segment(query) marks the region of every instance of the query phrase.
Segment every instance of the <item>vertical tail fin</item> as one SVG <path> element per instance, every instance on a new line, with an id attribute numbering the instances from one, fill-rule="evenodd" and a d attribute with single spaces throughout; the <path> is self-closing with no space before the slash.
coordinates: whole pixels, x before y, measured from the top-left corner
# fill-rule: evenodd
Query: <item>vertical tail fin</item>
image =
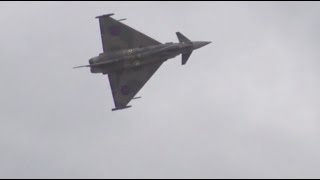
<path id="1" fill-rule="evenodd" d="M 190 42 L 191 44 L 191 40 L 190 40 L 182 34 L 180 32 L 176 32 L 176 34 L 180 43 L 183 42 Z M 189 58 L 192 53 L 192 51 L 182 54 L 182 65 L 185 65 Z"/>

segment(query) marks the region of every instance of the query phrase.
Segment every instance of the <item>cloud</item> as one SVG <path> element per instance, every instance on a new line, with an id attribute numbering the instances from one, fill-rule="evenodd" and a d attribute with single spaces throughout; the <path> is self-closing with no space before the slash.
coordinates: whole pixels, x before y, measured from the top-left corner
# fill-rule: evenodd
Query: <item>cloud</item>
<path id="1" fill-rule="evenodd" d="M 192 2 L 188 3 L 170 2 L 56 2 L 8 3 L 0 4 L 1 33 L 0 52 L 1 63 L 0 70 L 1 93 L 0 114 L 0 177 L 5 178 L 318 178 L 319 144 L 318 140 L 319 130 L 319 76 L 318 29 L 319 4 L 315 2 L 265 2 L 261 3 L 241 2 Z M 175 32 L 180 31 L 192 40 L 209 40 L 213 43 L 193 53 L 186 66 L 180 66 L 180 56 L 165 63 L 140 92 L 143 98 L 131 103 L 134 108 L 112 113 L 113 104 L 108 80 L 106 76 L 90 74 L 89 70 L 72 70 L 75 65 L 86 64 L 88 59 L 102 51 L 98 22 L 93 17 L 112 12 L 119 18 L 129 18 L 125 23 L 162 42 L 176 41 Z"/>

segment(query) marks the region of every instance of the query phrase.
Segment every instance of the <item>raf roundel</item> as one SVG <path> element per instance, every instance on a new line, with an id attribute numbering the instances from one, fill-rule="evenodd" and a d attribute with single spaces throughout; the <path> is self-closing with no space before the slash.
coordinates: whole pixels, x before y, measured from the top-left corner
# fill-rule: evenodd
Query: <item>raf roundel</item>
<path id="1" fill-rule="evenodd" d="M 118 26 L 111 26 L 109 29 L 110 34 L 113 36 L 119 36 L 121 32 L 121 28 Z"/>
<path id="2" fill-rule="evenodd" d="M 120 90 L 123 95 L 129 95 L 131 91 L 129 86 L 125 85 L 121 86 L 121 89 Z"/>

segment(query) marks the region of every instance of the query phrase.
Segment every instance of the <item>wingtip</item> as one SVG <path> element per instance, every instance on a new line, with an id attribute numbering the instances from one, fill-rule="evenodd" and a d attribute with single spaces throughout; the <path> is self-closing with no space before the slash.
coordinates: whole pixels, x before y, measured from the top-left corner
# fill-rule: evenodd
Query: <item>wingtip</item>
<path id="1" fill-rule="evenodd" d="M 113 108 L 112 111 L 123 110 L 124 109 L 131 108 L 133 106 L 129 105 L 128 106 L 118 107 Z"/>
<path id="2" fill-rule="evenodd" d="M 105 15 L 96 16 L 96 18 L 109 17 L 114 15 L 114 13 L 109 13 L 111 14 L 103 14 Z"/>

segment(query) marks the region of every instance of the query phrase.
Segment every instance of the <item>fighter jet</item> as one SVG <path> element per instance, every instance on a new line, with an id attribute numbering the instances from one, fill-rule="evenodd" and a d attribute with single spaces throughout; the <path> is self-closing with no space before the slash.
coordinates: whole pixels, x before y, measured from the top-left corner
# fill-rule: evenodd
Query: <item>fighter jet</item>
<path id="1" fill-rule="evenodd" d="M 117 20 L 111 17 L 114 13 L 95 17 L 99 19 L 100 29 L 102 41 L 103 52 L 97 56 L 89 59 L 89 65 L 79 66 L 74 68 L 86 67 L 90 68 L 91 73 L 100 73 L 108 76 L 111 89 L 115 106 L 111 111 L 119 110 L 132 107 L 128 103 L 133 99 L 137 99 L 136 95 L 145 84 L 164 62 L 181 54 L 182 56 L 182 65 L 186 64 L 192 52 L 197 49 L 202 47 L 212 42 L 204 41 L 191 41 L 179 32 L 175 32 L 179 41 L 178 43 L 171 42 L 163 44 L 156 40 L 151 38 L 144 34 L 122 23 L 123 19 Z"/>

